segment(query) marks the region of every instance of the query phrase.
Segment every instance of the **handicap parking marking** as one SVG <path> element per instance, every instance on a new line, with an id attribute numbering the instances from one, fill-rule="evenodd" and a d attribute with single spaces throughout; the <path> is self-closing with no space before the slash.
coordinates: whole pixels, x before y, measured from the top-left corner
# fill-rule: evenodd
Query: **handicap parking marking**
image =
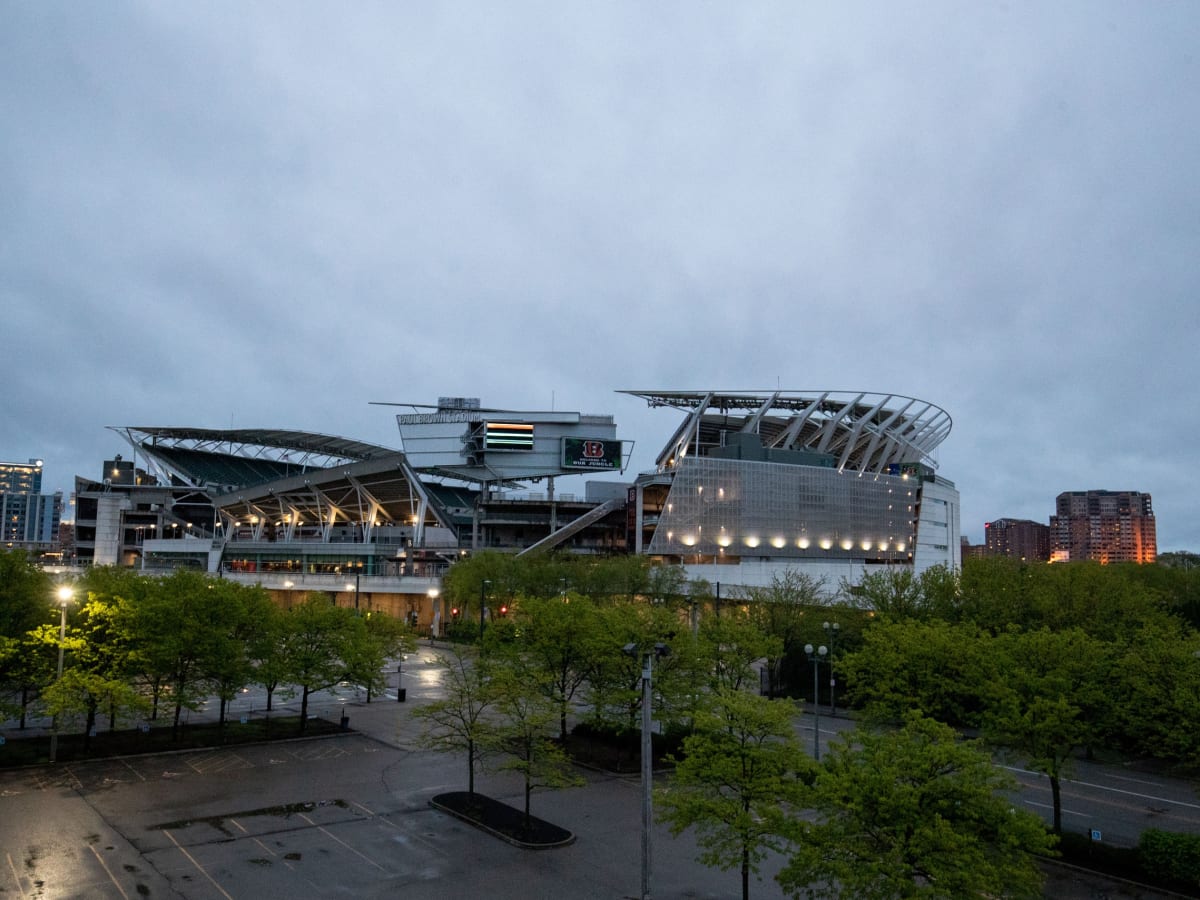
<path id="1" fill-rule="evenodd" d="M 199 774 L 210 774 L 254 768 L 254 764 L 239 754 L 232 751 L 217 751 L 196 754 L 188 757 L 185 761 L 189 767 Z"/>
<path id="2" fill-rule="evenodd" d="M 339 744 L 332 741 L 321 741 L 311 745 L 289 749 L 287 752 L 296 759 L 302 761 L 316 761 L 341 758 L 350 755 L 350 751 Z"/>

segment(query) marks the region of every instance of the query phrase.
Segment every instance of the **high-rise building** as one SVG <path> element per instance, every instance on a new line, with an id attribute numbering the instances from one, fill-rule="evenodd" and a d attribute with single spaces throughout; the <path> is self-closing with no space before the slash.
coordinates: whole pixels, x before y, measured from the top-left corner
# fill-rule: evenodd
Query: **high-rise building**
<path id="1" fill-rule="evenodd" d="M 985 536 L 986 556 L 999 556 L 1032 561 L 1045 561 L 1050 558 L 1051 548 L 1050 527 L 1043 523 L 1027 520 L 1000 518 L 985 524 Z"/>
<path id="2" fill-rule="evenodd" d="M 40 553 L 51 551 L 56 547 L 63 502 L 61 491 L 51 495 L 41 494 L 43 460 L 31 459 L 26 463 L 0 462 L 0 545 L 9 548 L 21 548 Z"/>
<path id="3" fill-rule="evenodd" d="M 1156 525 L 1149 494 L 1127 491 L 1090 490 L 1060 493 L 1056 500 L 1056 515 L 1051 517 L 1050 526 L 1054 557 L 1060 559 L 1097 561 L 1101 563 L 1122 562 L 1153 563 L 1156 558 Z"/>
<path id="4" fill-rule="evenodd" d="M 0 462 L 0 493 L 35 494 L 41 491 L 43 461 L 39 459 L 30 459 L 27 463 L 5 462 Z"/>

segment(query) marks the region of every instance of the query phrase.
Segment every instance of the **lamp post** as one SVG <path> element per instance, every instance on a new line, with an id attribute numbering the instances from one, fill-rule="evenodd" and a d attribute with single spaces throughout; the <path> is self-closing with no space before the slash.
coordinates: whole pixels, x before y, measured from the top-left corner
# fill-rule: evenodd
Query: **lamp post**
<path id="1" fill-rule="evenodd" d="M 831 623 L 827 621 L 823 623 L 823 627 L 829 639 L 830 682 L 830 691 L 831 717 L 836 717 L 836 701 L 835 697 L 836 685 L 836 680 L 833 669 L 834 661 L 834 654 L 836 638 L 839 632 L 839 623 L 835 622 Z"/>
<path id="2" fill-rule="evenodd" d="M 72 589 L 65 585 L 59 588 L 57 593 L 61 614 L 57 665 L 56 684 L 61 680 L 63 672 L 67 607 L 73 595 Z M 49 762 L 54 763 L 57 759 L 58 725 L 57 714 L 53 717 L 49 756 Z"/>
<path id="3" fill-rule="evenodd" d="M 641 653 L 643 666 L 642 677 L 641 763 L 642 798 L 641 871 L 641 900 L 651 900 L 650 885 L 652 849 L 653 804 L 652 797 L 652 682 L 653 660 L 668 655 L 671 650 L 665 644 L 657 643 L 651 648 L 643 651 L 636 644 L 630 643 L 621 648 L 626 655 L 635 656 Z"/>
<path id="4" fill-rule="evenodd" d="M 819 732 L 819 721 L 820 715 L 818 669 L 820 659 L 826 655 L 828 649 L 823 645 L 819 646 L 814 654 L 814 648 L 812 644 L 806 644 L 804 649 L 806 654 L 811 658 L 813 666 L 813 693 L 814 735 L 814 757 L 815 761 L 820 761 Z"/>
<path id="5" fill-rule="evenodd" d="M 441 619 L 440 611 L 438 605 L 439 589 L 435 587 L 430 587 L 427 591 L 427 595 L 430 599 L 431 611 L 430 642 L 433 642 L 436 636 Z"/>
<path id="6" fill-rule="evenodd" d="M 490 580 L 485 579 L 481 581 L 480 594 L 479 629 L 479 636 L 480 648 L 482 649 L 483 638 L 484 634 L 484 626 L 486 602 L 486 593 L 491 584 Z"/>

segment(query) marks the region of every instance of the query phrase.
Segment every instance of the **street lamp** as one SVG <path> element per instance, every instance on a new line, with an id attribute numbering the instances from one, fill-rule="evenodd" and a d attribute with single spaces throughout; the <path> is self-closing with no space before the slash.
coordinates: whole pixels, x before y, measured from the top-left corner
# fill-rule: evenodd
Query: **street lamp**
<path id="1" fill-rule="evenodd" d="M 430 638 L 431 644 L 436 637 L 441 618 L 440 611 L 438 605 L 439 589 L 436 587 L 430 587 L 427 591 L 431 606 L 431 615 Z"/>
<path id="2" fill-rule="evenodd" d="M 67 618 L 67 607 L 72 598 L 73 592 L 69 586 L 63 585 L 58 588 L 57 595 L 61 613 L 60 630 L 58 649 L 56 684 L 61 680 L 63 672 L 65 636 Z M 49 762 L 54 763 L 57 757 L 58 727 L 57 715 L 54 715 L 52 723 L 52 727 L 49 756 Z"/>
<path id="3" fill-rule="evenodd" d="M 668 656 L 671 649 L 665 644 L 657 643 L 651 648 L 642 651 L 635 643 L 629 643 L 622 648 L 624 653 L 635 657 L 641 652 L 643 665 L 642 677 L 641 764 L 642 798 L 642 817 L 641 900 L 650 900 L 651 851 L 652 847 L 651 839 L 653 819 L 652 784 L 653 771 L 652 764 L 652 682 L 653 659 Z"/>
<path id="4" fill-rule="evenodd" d="M 819 732 L 819 719 L 820 715 L 818 669 L 820 659 L 826 655 L 828 649 L 823 645 L 819 646 L 814 654 L 814 648 L 812 644 L 806 644 L 804 649 L 806 654 L 811 658 L 813 666 L 813 701 L 814 725 L 814 757 L 815 761 L 820 761 Z"/>
<path id="5" fill-rule="evenodd" d="M 839 632 L 839 623 L 835 622 L 831 623 L 827 621 L 823 623 L 823 628 L 829 639 L 830 683 L 830 693 L 831 717 L 836 717 L 836 702 L 835 698 L 836 680 L 833 667 L 834 663 L 834 653 L 836 638 Z"/>

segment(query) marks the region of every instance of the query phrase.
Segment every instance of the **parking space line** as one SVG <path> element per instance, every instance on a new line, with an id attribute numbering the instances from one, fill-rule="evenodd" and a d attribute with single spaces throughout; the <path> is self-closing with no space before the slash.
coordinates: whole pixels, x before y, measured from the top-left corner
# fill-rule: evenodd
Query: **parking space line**
<path id="1" fill-rule="evenodd" d="M 338 843 L 375 867 L 382 872 L 386 872 L 386 869 L 354 847 L 334 835 L 323 826 L 318 826 L 311 818 L 301 813 L 299 817 L 315 827 L 328 837 Z"/>
<path id="2" fill-rule="evenodd" d="M 227 900 L 234 900 L 207 871 L 174 837 L 170 831 L 162 831 L 180 851 L 193 865 L 220 893 Z"/>
<path id="3" fill-rule="evenodd" d="M 128 763 L 126 760 L 122 759 L 121 762 L 142 781 L 147 781 L 144 775 Z"/>
<path id="4" fill-rule="evenodd" d="M 6 853 L 6 857 L 15 882 L 22 899 L 28 896 L 25 892 L 21 884 L 20 878 L 14 863 L 10 854 Z"/>
<path id="5" fill-rule="evenodd" d="M 128 895 L 117 880 L 101 856 L 93 845 L 89 844 L 87 845 L 110 879 L 121 895 L 124 900 L 129 900 Z"/>

